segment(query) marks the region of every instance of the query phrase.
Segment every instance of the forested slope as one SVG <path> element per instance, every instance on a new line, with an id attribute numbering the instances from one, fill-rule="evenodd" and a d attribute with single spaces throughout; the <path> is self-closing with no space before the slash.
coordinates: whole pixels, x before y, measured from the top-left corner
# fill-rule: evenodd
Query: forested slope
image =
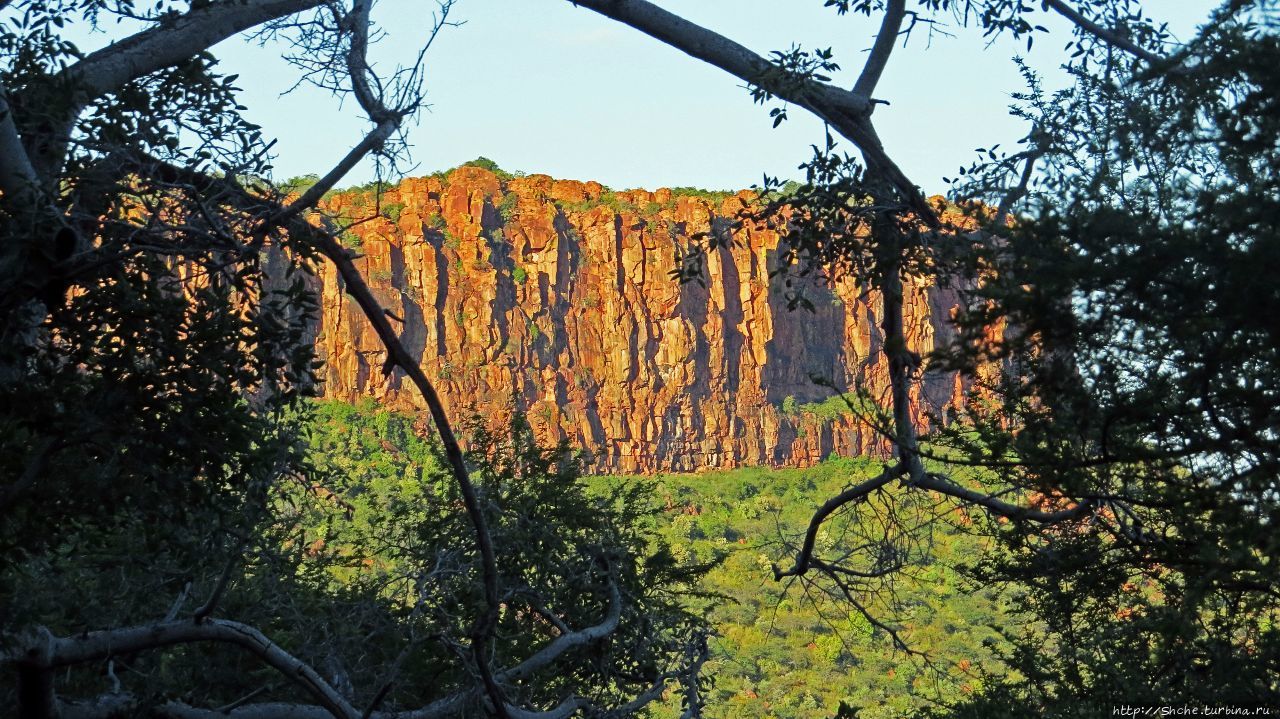
<path id="1" fill-rule="evenodd" d="M 672 561 L 683 566 L 711 565 L 705 577 L 683 601 L 707 616 L 712 653 L 703 670 L 711 682 L 705 716 L 741 719 L 773 717 L 820 719 L 833 716 L 844 702 L 863 719 L 904 717 L 936 702 L 979 689 L 985 672 L 1001 672 L 990 645 L 1001 641 L 995 626 L 1007 626 L 1017 617 L 1009 597 L 966 581 L 958 570 L 977 558 L 982 541 L 966 532 L 964 514 L 945 513 L 935 521 L 930 540 L 931 563 L 898 577 L 877 596 L 861 597 L 870 619 L 841 598 L 826 595 L 818 587 L 774 580 L 772 564 L 789 559 L 784 547 L 824 498 L 878 470 L 875 461 L 835 458 L 810 468 L 756 469 L 649 477 L 591 477 L 583 480 L 593 493 L 606 496 L 621 489 L 638 489 L 650 497 L 650 511 L 641 521 L 668 545 Z M 434 461 L 429 445 L 415 435 L 413 414 L 391 411 L 366 400 L 356 406 L 336 401 L 320 402 L 309 429 L 316 463 L 349 478 L 342 498 L 357 526 L 366 526 L 392 517 L 425 494 L 421 485 Z M 836 522 L 819 537 L 824 550 L 856 535 L 859 529 Z M 668 703 L 651 711 L 655 717 L 679 717 L 679 695 L 670 695 Z M 899 633 L 907 649 L 895 645 L 892 635 L 871 623 L 883 622 Z M 933 514 L 923 507 L 916 520 L 927 523 Z"/>

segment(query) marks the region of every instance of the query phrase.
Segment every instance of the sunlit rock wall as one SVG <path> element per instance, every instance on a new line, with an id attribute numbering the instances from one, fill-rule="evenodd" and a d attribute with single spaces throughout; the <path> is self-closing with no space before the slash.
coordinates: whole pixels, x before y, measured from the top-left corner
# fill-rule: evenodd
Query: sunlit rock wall
<path id="1" fill-rule="evenodd" d="M 351 227 L 347 239 L 362 255 L 357 264 L 383 303 L 402 323 L 403 340 L 435 383 L 454 418 L 475 410 L 493 416 L 518 406 L 546 439 L 564 438 L 589 452 L 594 472 L 692 471 L 750 465 L 809 465 L 831 455 L 882 454 L 887 446 L 871 427 L 847 413 L 806 411 L 805 405 L 829 399 L 834 391 L 810 380 L 820 376 L 840 390 L 861 386 L 888 401 L 886 363 L 880 352 L 879 301 L 852 279 L 807 289 L 816 310 L 788 311 L 781 291 L 767 280 L 776 263 L 780 238 L 776 231 L 749 225 L 737 231 L 735 246 L 709 255 L 705 285 L 676 281 L 676 251 L 720 218 L 734 217 L 752 199 L 749 193 L 723 197 L 658 190 L 608 193 L 597 183 L 554 180 L 541 174 L 503 180 L 482 168 L 462 167 L 445 177 L 410 179 L 382 195 L 382 217 Z M 385 355 L 375 334 L 343 290 L 336 272 L 322 272 L 323 314 L 318 338 L 325 395 L 350 400 L 367 395 L 403 408 L 421 407 L 421 397 L 399 371 L 384 377 L 380 371 Z M 906 291 L 907 331 L 911 346 L 923 355 L 942 337 L 955 298 L 947 291 L 915 285 Z M 919 417 L 957 399 L 961 387 L 952 376 L 933 376 L 915 390 L 913 398 Z M 374 214 L 370 197 L 347 193 L 330 199 L 327 209 L 357 219 Z"/>

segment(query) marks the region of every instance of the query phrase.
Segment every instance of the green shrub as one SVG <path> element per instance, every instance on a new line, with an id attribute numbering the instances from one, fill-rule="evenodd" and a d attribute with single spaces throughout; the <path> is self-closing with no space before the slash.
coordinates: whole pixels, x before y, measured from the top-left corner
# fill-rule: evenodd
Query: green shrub
<path id="1" fill-rule="evenodd" d="M 480 156 L 473 160 L 464 163 L 459 167 L 476 167 L 490 171 L 500 179 L 504 181 L 512 179 L 516 175 L 502 169 L 496 162 L 486 157 Z"/>
<path id="2" fill-rule="evenodd" d="M 797 417 L 799 407 L 796 398 L 792 395 L 789 396 L 785 397 L 781 405 L 781 410 L 784 415 L 790 417 Z"/>
<path id="3" fill-rule="evenodd" d="M 670 188 L 673 197 L 690 197 L 705 200 L 714 203 L 719 203 L 732 196 L 734 193 L 730 191 L 720 190 L 709 190 L 701 188 L 685 186 Z"/>
<path id="4" fill-rule="evenodd" d="M 354 222 L 349 218 L 339 217 L 332 220 L 338 231 L 337 236 L 340 242 L 349 249 L 359 249 L 363 246 L 361 238 L 349 229 Z"/>
<path id="5" fill-rule="evenodd" d="M 382 205 L 382 215 L 393 222 L 398 222 L 405 207 L 405 203 L 398 202 L 394 203 L 387 203 Z"/>
<path id="6" fill-rule="evenodd" d="M 279 189 L 286 194 L 301 194 L 305 192 L 317 183 L 320 179 L 318 175 L 314 174 L 307 174 L 300 176 L 292 177 L 279 184 Z"/>
<path id="7" fill-rule="evenodd" d="M 515 220 L 518 201 L 518 196 L 513 193 L 504 194 L 502 199 L 498 204 L 496 208 L 505 225 Z"/>

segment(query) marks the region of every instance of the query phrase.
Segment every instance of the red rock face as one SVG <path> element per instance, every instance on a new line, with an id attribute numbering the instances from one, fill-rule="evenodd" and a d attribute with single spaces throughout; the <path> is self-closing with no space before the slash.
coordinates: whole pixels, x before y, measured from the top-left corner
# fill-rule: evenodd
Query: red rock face
<path id="1" fill-rule="evenodd" d="M 816 309 L 788 311 L 780 288 L 770 286 L 767 273 L 777 265 L 779 234 L 750 225 L 737 232 L 737 245 L 710 254 L 705 285 L 676 281 L 677 249 L 750 203 L 751 193 L 712 198 L 681 195 L 668 190 L 606 193 L 600 185 L 534 175 L 502 181 L 487 170 L 463 166 L 445 178 L 408 179 L 382 196 L 389 216 L 358 224 L 348 231 L 348 242 L 359 241 L 359 267 L 386 308 L 403 320 L 403 338 L 441 394 L 452 416 L 459 418 L 473 410 L 495 416 L 519 407 L 545 439 L 565 439 L 588 451 L 595 472 L 691 471 L 742 466 L 810 465 L 832 455 L 881 454 L 887 447 L 872 428 L 847 412 L 818 411 L 804 405 L 830 399 L 835 391 L 810 380 L 817 375 L 843 391 L 860 385 L 888 401 L 886 363 L 881 353 L 880 302 L 852 280 L 808 288 Z M 319 344 L 325 395 L 350 400 L 369 395 L 389 405 L 419 409 L 422 399 L 398 371 L 386 377 L 379 372 L 386 353 L 332 271 L 325 271 Z M 955 296 L 936 288 L 915 285 L 907 289 L 908 337 L 916 352 L 927 353 L 944 334 Z M 961 388 L 953 376 L 928 377 L 913 396 L 921 417 L 955 400 Z M 371 200 L 342 194 L 329 201 L 328 210 L 357 219 L 374 214 Z"/>

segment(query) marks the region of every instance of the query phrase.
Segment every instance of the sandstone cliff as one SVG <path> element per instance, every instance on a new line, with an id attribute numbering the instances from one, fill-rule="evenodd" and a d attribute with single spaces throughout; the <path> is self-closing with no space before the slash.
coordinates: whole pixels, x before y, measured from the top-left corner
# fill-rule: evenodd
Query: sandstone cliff
<path id="1" fill-rule="evenodd" d="M 721 218 L 732 217 L 752 199 L 749 193 L 718 195 L 667 190 L 611 193 L 597 183 L 554 180 L 544 175 L 501 178 L 483 168 L 461 167 L 446 176 L 407 180 L 382 195 L 383 216 L 351 226 L 344 239 L 363 255 L 357 263 L 386 307 L 403 320 L 403 339 L 436 384 L 454 417 L 475 409 L 490 415 L 516 404 L 544 436 L 567 439 L 591 453 L 595 472 L 687 471 L 750 465 L 807 465 L 829 456 L 885 451 L 874 431 L 828 401 L 834 392 L 809 379 L 822 376 L 840 389 L 862 386 L 887 399 L 886 365 L 880 353 L 879 302 L 851 279 L 809 291 L 817 310 L 788 311 L 780 289 L 769 286 L 768 271 L 776 266 L 780 235 L 751 225 L 739 230 L 737 246 L 710 255 L 705 286 L 673 280 L 677 250 Z M 383 377 L 381 345 L 332 272 L 322 273 L 323 312 L 318 341 L 326 396 L 349 399 L 368 395 L 394 405 L 417 408 L 422 400 L 398 372 Z M 945 323 L 955 297 L 934 287 L 908 287 L 908 331 L 911 344 L 923 354 L 949 329 Z M 920 414 L 955 400 L 960 389 L 954 377 L 930 377 L 913 397 Z M 357 219 L 374 214 L 370 195 L 344 194 L 328 200 L 328 211 Z"/>

